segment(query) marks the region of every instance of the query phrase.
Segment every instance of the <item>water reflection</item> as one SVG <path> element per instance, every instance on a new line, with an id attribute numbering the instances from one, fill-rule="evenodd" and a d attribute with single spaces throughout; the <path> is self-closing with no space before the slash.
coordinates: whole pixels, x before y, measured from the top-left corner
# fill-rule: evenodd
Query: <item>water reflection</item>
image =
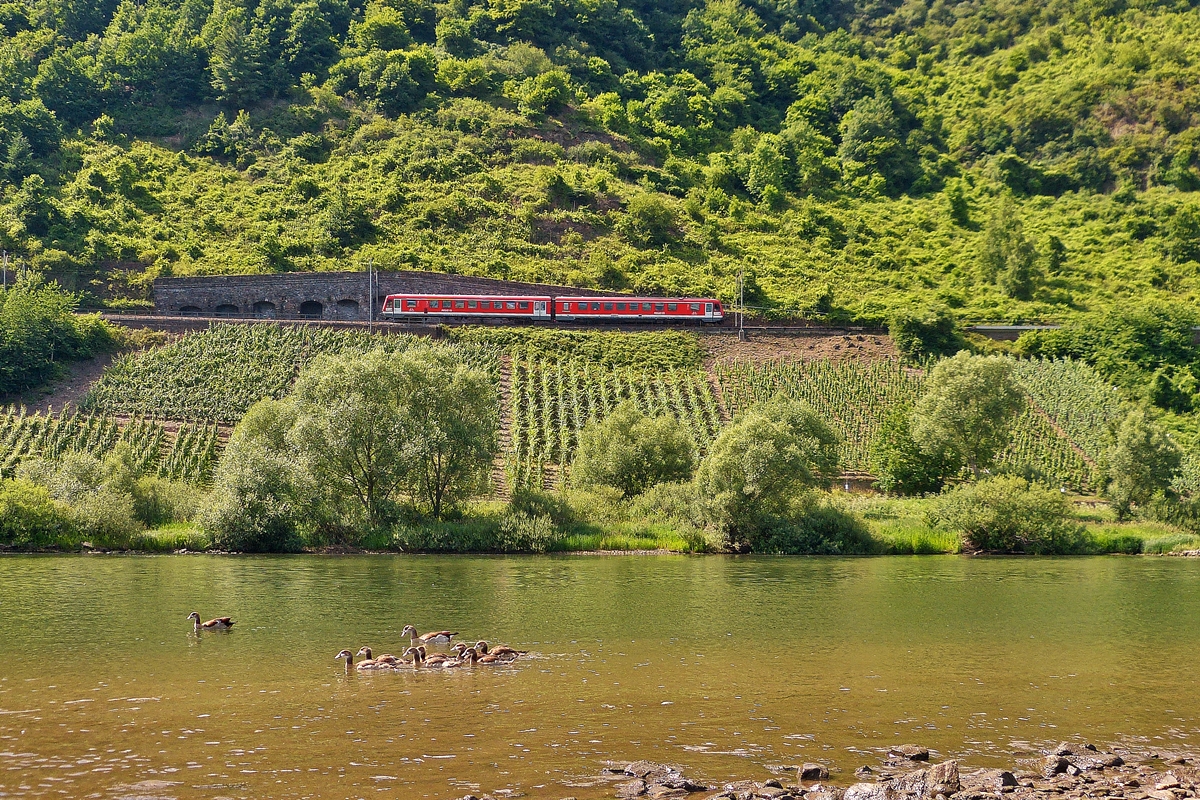
<path id="1" fill-rule="evenodd" d="M 608 795 L 594 780 L 602 761 L 640 757 L 679 763 L 711 779 L 765 775 L 766 765 L 819 760 L 848 775 L 890 745 L 911 740 L 979 764 L 992 763 L 1026 743 L 1086 734 L 1098 740 L 1196 736 L 1200 705 L 1194 662 L 1200 639 L 1200 563 L 1171 559 L 773 559 L 657 557 L 467 558 L 405 557 L 67 557 L 0 558 L 0 768 L 0 794 L 304 797 L 410 793 L 444 798 L 505 788 L 537 797 Z M 530 649 L 535 656 L 505 667 L 349 675 L 331 656 L 342 648 L 402 652 L 401 629 L 409 623 Z M 192 610 L 239 620 L 230 633 L 195 633 L 184 617 Z"/>

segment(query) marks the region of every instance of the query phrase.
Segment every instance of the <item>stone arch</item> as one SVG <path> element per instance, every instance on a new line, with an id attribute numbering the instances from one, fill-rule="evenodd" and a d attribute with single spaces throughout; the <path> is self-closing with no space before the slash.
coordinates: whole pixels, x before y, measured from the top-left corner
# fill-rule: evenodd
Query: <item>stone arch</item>
<path id="1" fill-rule="evenodd" d="M 219 316 L 231 316 L 236 315 L 240 312 L 238 306 L 228 303 L 216 305 L 215 314 Z"/>
<path id="2" fill-rule="evenodd" d="M 198 315 L 202 314 L 202 310 L 200 307 L 193 305 L 186 305 L 179 308 L 179 313 L 185 315 Z"/>
<path id="3" fill-rule="evenodd" d="M 253 308 L 253 313 L 255 317 L 270 318 L 276 317 L 276 306 L 273 302 L 264 300 L 254 303 Z"/>
<path id="4" fill-rule="evenodd" d="M 324 308 L 323 304 L 317 301 L 309 300 L 301 303 L 299 310 L 300 316 L 311 317 L 319 317 L 323 316 Z"/>
<path id="5" fill-rule="evenodd" d="M 337 301 L 336 305 L 337 317 L 340 319 L 359 319 L 360 313 L 360 307 L 358 301 L 353 299 L 342 299 Z"/>

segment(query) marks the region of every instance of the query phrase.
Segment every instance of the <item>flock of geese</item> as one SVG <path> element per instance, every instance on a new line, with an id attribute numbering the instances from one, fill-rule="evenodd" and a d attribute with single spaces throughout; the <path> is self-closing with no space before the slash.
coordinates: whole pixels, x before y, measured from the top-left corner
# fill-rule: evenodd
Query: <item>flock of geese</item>
<path id="1" fill-rule="evenodd" d="M 405 625 L 400 636 L 409 638 L 410 645 L 400 657 L 390 654 L 374 656 L 371 647 L 364 646 L 356 654 L 343 648 L 334 659 L 344 661 L 346 670 L 353 668 L 359 671 L 394 671 L 410 668 L 414 670 L 425 668 L 449 669 L 480 664 L 507 664 L 528 653 L 505 645 L 490 647 L 487 641 L 481 641 L 470 647 L 461 642 L 454 644 L 447 653 L 430 653 L 429 648 L 436 645 L 449 645 L 458 632 L 438 631 L 419 634 L 413 625 Z M 230 630 L 236 622 L 229 617 L 220 617 L 202 622 L 198 612 L 193 612 L 186 618 L 193 622 L 195 631 Z M 364 658 L 355 664 L 354 657 Z"/>

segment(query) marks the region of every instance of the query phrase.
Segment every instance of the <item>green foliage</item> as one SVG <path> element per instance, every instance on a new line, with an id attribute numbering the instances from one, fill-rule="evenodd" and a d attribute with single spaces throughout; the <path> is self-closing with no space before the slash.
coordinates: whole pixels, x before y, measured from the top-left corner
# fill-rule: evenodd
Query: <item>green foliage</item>
<path id="1" fill-rule="evenodd" d="M 61 291 L 55 284 L 44 284 L 34 277 L 0 292 L 0 395 L 26 391 L 57 375 L 60 363 L 86 358 L 115 347 L 115 338 L 109 328 L 96 317 L 76 317 L 77 298 Z"/>
<path id="2" fill-rule="evenodd" d="M 930 308 L 921 310 L 901 309 L 893 313 L 888 322 L 888 331 L 898 352 L 907 360 L 919 363 L 929 358 L 952 355 L 964 347 L 964 341 L 958 332 L 954 316 L 945 308 Z"/>
<path id="3" fill-rule="evenodd" d="M 916 495 L 940 491 L 946 479 L 957 474 L 963 463 L 955 452 L 943 450 L 930 453 L 922 449 L 913 438 L 910 423 L 911 407 L 897 407 L 885 419 L 872 443 L 870 458 L 872 473 L 877 477 L 876 487 L 885 492 L 906 495 Z"/>
<path id="4" fill-rule="evenodd" d="M 0 479 L 0 548 L 42 548 L 78 540 L 74 530 L 73 519 L 68 506 L 53 499 L 47 489 L 30 481 L 18 479 Z"/>
<path id="5" fill-rule="evenodd" d="M 1015 417 L 1025 408 L 1025 400 L 1013 377 L 1012 361 L 996 356 L 975 356 L 964 351 L 935 365 L 925 385 L 925 392 L 915 406 L 911 416 L 911 432 L 914 440 L 926 454 L 948 454 L 966 464 L 976 476 L 989 467 L 1009 443 Z"/>
<path id="6" fill-rule="evenodd" d="M 1146 505 L 1157 495 L 1161 496 L 1169 493 L 1181 465 L 1182 457 L 1178 447 L 1156 423 L 1142 409 L 1135 409 L 1128 414 L 1116 432 L 1115 442 L 1109 450 L 1106 463 L 1108 481 L 1105 492 L 1115 505 L 1120 519 L 1127 517 L 1133 505 Z"/>
<path id="7" fill-rule="evenodd" d="M 998 476 L 962 485 L 944 493 L 936 507 L 930 510 L 929 521 L 935 526 L 961 534 L 965 551 L 1018 552 L 1034 554 L 1070 553 L 1079 548 L 1083 533 L 1082 526 L 1070 520 L 1070 507 L 1065 497 L 1057 490 L 1014 476 Z"/>
<path id="8" fill-rule="evenodd" d="M 706 516 L 710 525 L 727 536 L 730 547 L 750 546 L 754 537 L 774 524 L 772 520 L 787 519 L 793 499 L 809 488 L 827 486 L 838 474 L 838 435 L 806 404 L 781 396 L 750 410 L 720 434 L 701 463 L 696 475 L 697 489 L 706 506 Z"/>
<path id="9" fill-rule="evenodd" d="M 633 498 L 659 483 L 689 480 L 695 467 L 696 447 L 686 429 L 673 417 L 646 418 L 634 403 L 626 401 L 619 405 L 603 421 L 590 423 L 581 433 L 571 471 L 572 482 L 580 486 L 604 485 L 619 489 L 625 498 Z"/>

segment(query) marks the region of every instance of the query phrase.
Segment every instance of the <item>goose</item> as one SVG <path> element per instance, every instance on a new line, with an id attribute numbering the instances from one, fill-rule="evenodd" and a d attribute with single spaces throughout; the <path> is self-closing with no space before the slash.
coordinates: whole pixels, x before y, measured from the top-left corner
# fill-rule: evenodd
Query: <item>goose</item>
<path id="1" fill-rule="evenodd" d="M 470 666 L 474 666 L 477 662 L 479 655 L 478 651 L 472 648 L 466 648 L 465 645 L 463 651 L 460 655 L 460 660 L 465 665 Z"/>
<path id="2" fill-rule="evenodd" d="M 473 650 L 476 654 L 476 659 L 474 663 L 483 664 L 495 664 L 500 663 L 507 664 L 514 660 L 513 658 L 505 658 L 492 653 L 488 653 L 477 645 Z"/>
<path id="3" fill-rule="evenodd" d="M 198 612 L 191 612 L 186 619 L 194 621 L 194 627 L 195 631 L 206 630 L 228 630 L 236 623 L 229 617 L 219 617 L 201 623 L 201 618 Z"/>
<path id="4" fill-rule="evenodd" d="M 335 656 L 335 660 L 344 660 L 345 664 L 345 668 L 348 673 L 353 663 L 353 654 L 347 649 L 343 649 Z"/>
<path id="5" fill-rule="evenodd" d="M 444 654 L 437 653 L 429 655 L 424 645 L 420 645 L 415 648 L 421 654 L 422 663 L 428 666 L 439 666 L 448 661 L 456 660 L 454 657 Z"/>
<path id="6" fill-rule="evenodd" d="M 411 656 L 411 661 L 414 670 L 418 670 L 423 666 L 424 658 L 420 648 L 416 647 L 409 647 L 404 653 L 403 655 L 406 659 Z"/>
<path id="7" fill-rule="evenodd" d="M 365 671 L 390 670 L 394 668 L 395 664 L 399 660 L 392 656 L 386 656 L 390 661 L 383 660 L 385 657 L 378 659 L 371 658 L 371 651 L 369 647 L 363 647 L 357 655 L 361 656 L 365 656 L 365 660 L 356 665 L 356 670 Z"/>
<path id="8" fill-rule="evenodd" d="M 381 663 L 394 665 L 401 662 L 401 659 L 391 654 L 383 654 L 377 657 L 373 657 L 372 650 L 369 646 L 363 646 L 357 655 L 365 657 L 365 659 Z"/>
<path id="9" fill-rule="evenodd" d="M 475 648 L 481 651 L 481 655 L 495 655 L 503 659 L 511 660 L 516 658 L 521 655 L 526 655 L 529 651 L 517 650 L 506 645 L 499 645 L 490 649 L 487 641 L 480 641 L 476 643 Z"/>
<path id="10" fill-rule="evenodd" d="M 406 625 L 402 631 L 401 636 L 410 636 L 410 642 L 411 646 L 442 644 L 449 644 L 452 638 L 458 634 L 458 632 L 445 631 L 429 632 L 424 634 L 419 634 L 413 625 Z"/>

